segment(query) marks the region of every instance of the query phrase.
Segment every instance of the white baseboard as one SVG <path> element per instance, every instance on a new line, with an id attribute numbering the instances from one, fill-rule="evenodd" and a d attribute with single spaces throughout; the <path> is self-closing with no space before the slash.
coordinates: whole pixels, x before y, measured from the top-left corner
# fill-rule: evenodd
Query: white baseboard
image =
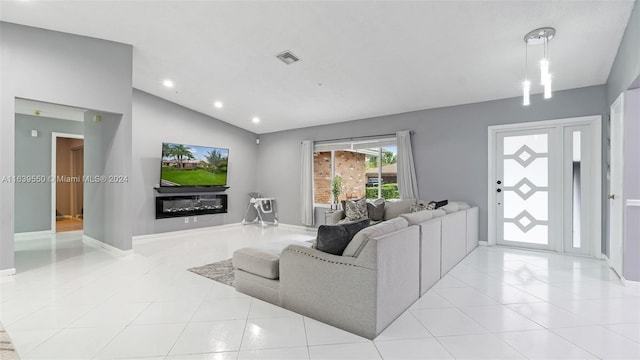
<path id="1" fill-rule="evenodd" d="M 311 227 L 300 225 L 284 224 L 280 223 L 278 226 L 282 227 L 286 229 L 299 230 L 311 232 L 317 232 L 317 228 L 315 227 Z"/>
<path id="2" fill-rule="evenodd" d="M 610 261 L 607 255 L 603 253 L 602 256 L 602 260 L 606 261 L 607 265 L 619 278 L 622 284 L 626 287 L 628 287 L 636 289 L 640 289 L 640 282 L 638 281 L 629 280 L 625 279 L 623 275 L 619 274 L 611 267 L 610 262 Z"/>
<path id="3" fill-rule="evenodd" d="M 601 259 L 605 261 L 610 270 L 614 272 L 618 277 L 621 283 L 626 286 L 626 282 L 629 282 L 621 275 L 623 274 L 620 274 L 611 266 L 609 257 L 606 254 L 602 253 L 601 255 Z"/>
<path id="4" fill-rule="evenodd" d="M 479 242 L 479 246 L 488 246 L 488 241 L 479 241 L 478 244 Z"/>
<path id="5" fill-rule="evenodd" d="M 0 270 L 0 277 L 11 276 L 12 276 L 16 274 L 16 270 L 15 268 L 12 268 L 8 269 Z"/>
<path id="6" fill-rule="evenodd" d="M 19 233 L 15 233 L 14 235 L 14 239 L 17 240 L 31 240 L 35 238 L 38 238 L 45 235 L 50 235 L 54 233 L 53 231 L 49 230 L 44 230 L 42 231 L 25 232 Z"/>
<path id="7" fill-rule="evenodd" d="M 624 285 L 624 286 L 635 289 L 640 289 L 640 282 L 636 281 L 628 280 L 623 277 L 621 277 L 621 280 Z"/>
<path id="8" fill-rule="evenodd" d="M 182 230 L 173 231 L 160 233 L 148 234 L 133 236 L 132 239 L 133 242 L 143 243 L 146 240 L 154 240 L 159 238 L 175 236 L 178 235 L 191 234 L 195 232 L 208 231 L 212 230 L 223 229 L 242 226 L 240 223 L 231 223 L 233 224 L 228 224 L 213 226 L 196 228 L 192 229 Z"/>
<path id="9" fill-rule="evenodd" d="M 117 255 L 122 256 L 126 256 L 133 255 L 133 249 L 129 250 L 122 250 L 85 235 L 83 235 L 82 238 L 84 244 L 101 248 Z"/>
<path id="10" fill-rule="evenodd" d="M 250 227 L 254 226 L 261 227 L 259 223 L 242 225 L 241 223 L 231 223 L 233 224 L 228 224 L 213 226 L 167 232 L 152 234 L 137 235 L 132 237 L 132 241 L 135 243 L 144 243 L 153 241 L 158 239 L 182 235 L 192 234 L 196 232 L 213 231 L 245 226 Z M 299 225 L 284 224 L 280 223 L 276 226 L 272 225 L 265 225 L 264 228 L 276 228 L 281 227 L 286 229 L 307 231 L 315 233 L 318 228 Z"/>

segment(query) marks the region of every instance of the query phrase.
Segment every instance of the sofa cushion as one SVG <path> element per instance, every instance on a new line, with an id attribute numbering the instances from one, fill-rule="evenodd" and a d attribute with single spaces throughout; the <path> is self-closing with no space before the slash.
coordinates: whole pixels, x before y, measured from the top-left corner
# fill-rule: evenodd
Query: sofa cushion
<path id="1" fill-rule="evenodd" d="M 402 229 L 409 226 L 407 220 L 401 217 L 397 217 L 368 227 L 361 230 L 357 233 L 349 243 L 342 254 L 342 256 L 346 256 L 357 257 L 367 243 L 372 238 L 377 237 Z"/>
<path id="2" fill-rule="evenodd" d="M 279 261 L 281 250 L 258 248 L 243 248 L 233 252 L 232 262 L 234 267 L 250 273 L 258 275 L 268 279 L 279 279 Z"/>
<path id="3" fill-rule="evenodd" d="M 335 225 L 321 225 L 318 229 L 317 238 L 315 244 L 315 248 L 320 251 L 336 255 L 341 255 L 356 233 L 369 225 L 369 219 L 364 219 L 359 221 Z"/>
<path id="4" fill-rule="evenodd" d="M 377 199 L 372 201 L 371 200 L 367 201 L 367 211 L 369 219 L 373 221 L 380 221 L 384 220 L 385 204 L 385 199 Z"/>
<path id="5" fill-rule="evenodd" d="M 409 225 L 416 225 L 424 222 L 429 220 L 433 218 L 433 213 L 430 211 L 426 210 L 422 210 L 416 212 L 403 214 L 399 215 L 407 221 Z"/>
<path id="6" fill-rule="evenodd" d="M 437 210 L 427 210 L 431 212 L 433 218 L 441 217 L 446 215 L 447 214 L 444 210 L 440 209 L 435 209 Z"/>
<path id="7" fill-rule="evenodd" d="M 248 247 L 239 249 L 234 252 L 232 258 L 232 263 L 235 268 L 269 279 L 279 279 L 279 264 L 280 256 L 284 248 L 290 245 L 296 245 L 310 247 L 311 243 L 304 241 L 290 241 L 281 241 L 264 244 L 257 247 Z"/>
<path id="8" fill-rule="evenodd" d="M 459 211 L 459 207 L 457 203 L 455 202 L 449 202 L 449 203 L 439 208 L 443 210 L 444 210 L 447 214 Z"/>
<path id="9" fill-rule="evenodd" d="M 396 218 L 402 214 L 410 212 L 411 206 L 415 201 L 414 199 L 404 199 L 402 200 L 392 200 L 386 201 L 385 205 L 384 216 L 384 220 L 388 220 Z"/>
<path id="10" fill-rule="evenodd" d="M 457 202 L 457 204 L 459 208 L 459 210 L 466 210 L 472 207 L 467 203 L 465 202 Z"/>
<path id="11" fill-rule="evenodd" d="M 345 209 L 345 217 L 350 221 L 356 221 L 368 218 L 367 209 L 366 199 L 360 199 L 358 200 L 350 200 L 345 203 L 346 208 Z"/>

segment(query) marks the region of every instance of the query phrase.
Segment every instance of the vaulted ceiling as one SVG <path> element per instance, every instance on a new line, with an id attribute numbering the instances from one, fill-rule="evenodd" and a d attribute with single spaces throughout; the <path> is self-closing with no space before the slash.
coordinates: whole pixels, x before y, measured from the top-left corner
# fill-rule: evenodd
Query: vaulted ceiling
<path id="1" fill-rule="evenodd" d="M 558 33 L 549 45 L 554 91 L 603 84 L 607 79 L 634 4 L 633 0 L 585 1 L 531 1 L 525 0 L 467 1 L 145 1 L 0 1 L 0 20 L 130 44 L 134 47 L 133 87 L 256 133 L 263 133 L 404 112 L 519 96 L 525 69 L 525 34 L 537 27 L 552 26 Z M 542 56 L 542 47 L 529 47 L 529 76 L 534 79 L 536 60 Z M 274 57 L 285 50 L 293 52 L 301 60 L 289 66 Z M 163 86 L 164 79 L 172 79 L 174 88 Z M 540 93 L 542 89 L 534 80 L 533 93 Z M 223 101 L 223 108 L 214 108 L 214 101 Z M 258 125 L 252 122 L 253 116 L 262 119 Z"/>

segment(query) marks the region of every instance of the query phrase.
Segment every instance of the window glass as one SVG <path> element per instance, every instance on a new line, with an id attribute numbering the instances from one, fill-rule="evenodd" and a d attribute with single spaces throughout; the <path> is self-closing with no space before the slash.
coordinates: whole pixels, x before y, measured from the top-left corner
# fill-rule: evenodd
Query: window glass
<path id="1" fill-rule="evenodd" d="M 365 198 L 374 199 L 382 197 L 386 199 L 400 198 L 397 186 L 397 148 L 395 144 L 395 139 L 386 139 L 378 142 L 372 140 L 335 143 L 322 143 L 316 146 L 314 154 L 314 203 L 319 204 L 333 204 L 345 200 Z M 340 194 L 334 202 L 334 190 Z"/>

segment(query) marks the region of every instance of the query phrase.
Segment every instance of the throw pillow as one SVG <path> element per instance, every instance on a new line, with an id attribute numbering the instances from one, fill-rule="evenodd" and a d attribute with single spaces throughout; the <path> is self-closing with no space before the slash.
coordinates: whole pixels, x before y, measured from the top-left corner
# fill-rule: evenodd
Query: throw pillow
<path id="1" fill-rule="evenodd" d="M 360 199 L 358 200 L 352 200 L 346 202 L 345 217 L 350 221 L 355 221 L 368 218 L 366 202 L 366 199 Z"/>
<path id="2" fill-rule="evenodd" d="M 349 235 L 343 225 L 319 225 L 315 248 L 320 251 L 336 255 L 341 254 L 340 249 L 344 250 L 350 241 Z"/>
<path id="3" fill-rule="evenodd" d="M 336 255 L 341 255 L 355 234 L 369 225 L 369 219 L 365 219 L 360 221 L 346 224 L 334 225 L 319 225 L 317 238 L 315 244 L 315 248 L 320 251 Z"/>
<path id="4" fill-rule="evenodd" d="M 370 219 L 366 218 L 355 222 L 348 223 L 343 225 L 345 228 L 351 239 L 350 240 L 361 230 L 369 226 L 370 224 Z"/>
<path id="5" fill-rule="evenodd" d="M 401 214 L 400 216 L 404 218 L 409 224 L 410 225 L 415 225 L 420 224 L 429 220 L 433 218 L 433 215 L 431 211 L 421 210 L 422 211 L 412 212 L 414 213 Z"/>
<path id="6" fill-rule="evenodd" d="M 373 201 L 367 201 L 367 211 L 369 219 L 373 221 L 384 221 L 385 199 L 377 199 Z"/>
<path id="7" fill-rule="evenodd" d="M 441 207 L 440 209 L 444 210 L 447 214 L 459 211 L 459 208 L 457 203 L 455 202 L 450 202 L 446 205 Z"/>
<path id="8" fill-rule="evenodd" d="M 427 206 L 427 210 L 432 210 L 437 209 L 448 204 L 448 200 L 444 200 L 440 201 L 431 201 Z"/>
<path id="9" fill-rule="evenodd" d="M 403 199 L 401 200 L 390 200 L 385 203 L 385 209 L 384 220 L 389 220 L 397 217 L 404 213 L 408 213 L 411 211 L 411 207 L 414 203 L 416 199 Z"/>

